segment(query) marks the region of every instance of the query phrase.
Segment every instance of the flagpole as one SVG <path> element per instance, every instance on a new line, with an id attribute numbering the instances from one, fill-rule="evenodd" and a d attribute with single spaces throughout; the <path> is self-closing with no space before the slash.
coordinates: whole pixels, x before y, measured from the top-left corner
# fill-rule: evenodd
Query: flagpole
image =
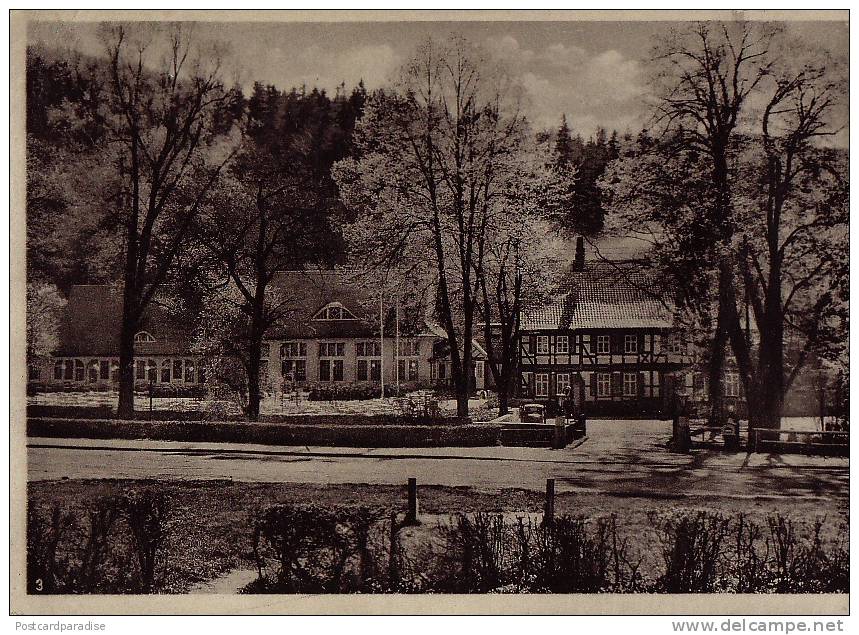
<path id="1" fill-rule="evenodd" d="M 395 296 L 395 384 L 397 397 L 400 395 L 399 360 L 399 292 L 397 292 Z"/>
<path id="2" fill-rule="evenodd" d="M 380 399 L 384 399 L 384 324 L 383 301 L 383 295 L 380 290 L 380 369 L 381 391 Z"/>

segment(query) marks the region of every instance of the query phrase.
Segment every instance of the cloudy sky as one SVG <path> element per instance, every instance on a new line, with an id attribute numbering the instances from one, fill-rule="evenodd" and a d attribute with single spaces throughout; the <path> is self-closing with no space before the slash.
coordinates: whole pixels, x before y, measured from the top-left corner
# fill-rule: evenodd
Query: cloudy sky
<path id="1" fill-rule="evenodd" d="M 245 23 L 197 23 L 195 36 L 222 41 L 230 48 L 229 64 L 231 73 L 247 87 L 257 80 L 284 88 L 305 84 L 333 89 L 342 82 L 351 88 L 362 78 L 369 89 L 384 85 L 409 56 L 415 44 L 429 36 L 444 38 L 455 32 L 484 47 L 489 54 L 505 62 L 529 93 L 529 116 L 536 127 L 557 127 L 563 112 L 574 129 L 587 137 L 599 126 L 624 132 L 638 130 L 646 119 L 645 97 L 649 86 L 647 64 L 655 38 L 677 24 L 661 22 L 479 22 Z M 94 24 L 55 24 L 30 24 L 29 43 L 74 48 L 91 55 L 104 51 Z M 848 22 L 792 23 L 788 28 L 813 45 L 827 46 L 834 54 L 846 56 L 848 49 Z"/>

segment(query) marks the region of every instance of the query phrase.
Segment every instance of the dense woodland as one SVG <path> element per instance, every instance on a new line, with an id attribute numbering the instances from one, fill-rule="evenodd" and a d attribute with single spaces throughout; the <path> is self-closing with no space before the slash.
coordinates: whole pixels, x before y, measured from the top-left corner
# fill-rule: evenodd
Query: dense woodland
<path id="1" fill-rule="evenodd" d="M 824 358 L 846 370 L 847 171 L 845 153 L 818 143 L 835 130 L 830 118 L 844 92 L 838 64 L 783 63 L 781 31 L 739 24 L 729 27 L 699 25 L 657 44 L 658 103 L 649 129 L 633 134 L 600 129 L 587 140 L 563 115 L 556 130 L 536 131 L 509 101 L 471 44 L 460 39 L 420 45 L 395 85 L 368 91 L 362 83 L 330 93 L 316 87 L 225 86 L 219 58 L 193 48 L 181 30 L 167 26 L 146 32 L 116 26 L 105 32 L 106 55 L 96 58 L 35 47 L 27 51 L 27 259 L 30 355 L 49 353 L 52 325 L 72 284 L 117 283 L 124 293 L 119 411 L 131 413 L 133 336 L 148 305 L 172 297 L 174 309 L 201 323 L 201 352 L 216 360 L 223 381 L 236 383 L 249 418 L 259 416 L 259 352 L 267 329 L 285 315 L 267 286 L 276 270 L 361 263 L 368 274 L 427 291 L 420 301 L 446 331 L 461 414 L 466 414 L 471 345 L 479 323 L 501 323 L 503 337 L 488 344 L 489 366 L 504 398 L 512 392 L 520 309 L 539 303 L 552 284 L 552 264 L 541 258 L 545 235 L 644 235 L 653 245 L 644 262 L 673 284 L 680 316 L 707 351 L 708 371 L 717 378 L 728 354 L 737 359 L 748 396 L 758 404 L 762 425 L 776 425 L 784 393 L 803 366 Z M 745 306 L 759 327 L 759 344 L 744 336 L 739 320 Z M 163 41 L 167 56 L 148 56 L 140 40 Z M 459 77 L 438 73 L 444 62 L 454 61 Z M 711 386 L 716 419 L 720 388 L 716 379 Z M 798 339 L 797 353 L 784 353 Z"/>

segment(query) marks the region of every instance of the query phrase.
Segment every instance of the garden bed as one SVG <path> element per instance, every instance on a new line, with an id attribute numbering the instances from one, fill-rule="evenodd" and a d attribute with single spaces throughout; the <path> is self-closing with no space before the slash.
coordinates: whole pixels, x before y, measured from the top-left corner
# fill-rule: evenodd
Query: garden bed
<path id="1" fill-rule="evenodd" d="M 343 415 L 343 424 L 337 416 L 312 417 L 319 422 L 312 424 L 298 422 L 288 423 L 188 421 L 130 421 L 106 419 L 27 417 L 27 436 L 32 437 L 109 439 L 146 439 L 168 441 L 248 443 L 291 446 L 304 445 L 343 447 L 473 447 L 498 445 L 501 426 L 488 423 L 472 424 L 468 423 L 423 425 L 387 416 L 360 423 L 350 423 L 357 418 Z"/>

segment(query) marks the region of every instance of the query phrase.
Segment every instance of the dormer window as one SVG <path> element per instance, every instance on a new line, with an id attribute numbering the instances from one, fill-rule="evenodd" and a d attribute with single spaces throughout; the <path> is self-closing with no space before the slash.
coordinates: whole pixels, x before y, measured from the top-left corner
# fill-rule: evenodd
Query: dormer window
<path id="1" fill-rule="evenodd" d="M 339 302 L 332 302 L 321 309 L 314 315 L 313 320 L 353 320 L 358 319 Z"/>
<path id="2" fill-rule="evenodd" d="M 134 340 L 136 342 L 155 342 L 155 337 L 146 331 L 140 331 L 135 335 Z"/>

